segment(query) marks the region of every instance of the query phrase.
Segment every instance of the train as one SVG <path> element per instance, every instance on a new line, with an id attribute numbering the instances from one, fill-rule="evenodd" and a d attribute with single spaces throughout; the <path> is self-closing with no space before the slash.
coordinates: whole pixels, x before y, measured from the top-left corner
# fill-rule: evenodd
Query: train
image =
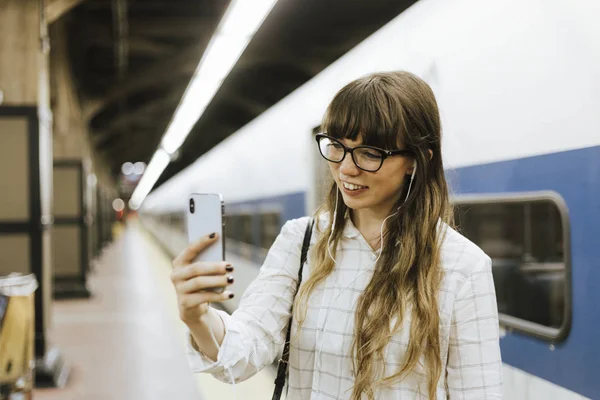
<path id="1" fill-rule="evenodd" d="M 314 213 L 327 191 L 328 167 L 318 153 L 314 138 L 328 103 L 340 88 L 357 77 L 378 71 L 407 70 L 426 80 L 436 95 L 442 119 L 444 164 L 453 202 L 458 229 L 491 257 L 499 311 L 505 399 L 565 399 L 600 398 L 600 348 L 595 341 L 600 330 L 600 89 L 600 7 L 596 1 L 560 1 L 508 0 L 496 3 L 477 0 L 423 0 L 416 3 L 307 82 L 149 194 L 138 213 L 143 224 L 173 256 L 186 246 L 185 213 L 190 192 L 219 192 L 225 199 L 225 228 L 228 256 L 236 265 L 236 291 L 241 292 L 256 275 L 269 248 L 286 221 Z M 225 305 L 231 313 L 238 303 Z"/>

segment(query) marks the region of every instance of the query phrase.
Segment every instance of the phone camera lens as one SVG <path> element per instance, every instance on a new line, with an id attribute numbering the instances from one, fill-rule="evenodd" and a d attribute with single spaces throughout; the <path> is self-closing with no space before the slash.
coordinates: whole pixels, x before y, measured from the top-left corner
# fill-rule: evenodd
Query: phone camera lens
<path id="1" fill-rule="evenodd" d="M 193 213 L 194 213 L 195 209 L 195 204 L 193 199 L 190 199 L 190 212 Z"/>

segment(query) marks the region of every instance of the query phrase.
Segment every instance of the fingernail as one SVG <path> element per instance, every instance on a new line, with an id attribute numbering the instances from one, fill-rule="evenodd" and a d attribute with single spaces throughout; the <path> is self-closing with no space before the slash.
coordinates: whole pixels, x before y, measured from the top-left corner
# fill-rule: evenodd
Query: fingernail
<path id="1" fill-rule="evenodd" d="M 235 269 L 234 268 L 231 264 L 227 264 L 225 269 L 227 270 L 225 271 L 231 272 Z"/>
<path id="2" fill-rule="evenodd" d="M 209 239 L 210 237 L 211 239 L 215 237 L 216 233 L 212 233 L 209 235 Z"/>
<path id="3" fill-rule="evenodd" d="M 230 299 L 234 297 L 234 294 L 232 293 L 230 293 L 229 296 Z"/>
<path id="4" fill-rule="evenodd" d="M 234 281 L 234 280 L 233 276 L 228 276 L 227 281 L 229 283 L 233 283 Z"/>

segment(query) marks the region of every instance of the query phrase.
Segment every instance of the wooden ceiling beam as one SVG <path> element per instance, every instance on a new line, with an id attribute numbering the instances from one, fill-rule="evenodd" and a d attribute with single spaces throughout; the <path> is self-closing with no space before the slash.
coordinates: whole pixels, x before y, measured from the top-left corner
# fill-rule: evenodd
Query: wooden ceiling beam
<path id="1" fill-rule="evenodd" d="M 157 40 L 151 38 L 130 36 L 128 40 L 129 53 L 134 55 L 141 54 L 155 56 L 162 56 L 174 52 L 175 48 L 173 45 L 163 43 Z M 114 45 L 114 39 L 110 36 L 101 36 L 99 35 L 89 39 L 87 46 L 96 46 L 104 48 L 112 48 Z"/>
<path id="2" fill-rule="evenodd" d="M 162 82 L 171 82 L 175 79 L 179 78 L 183 75 L 191 74 L 195 70 L 206 45 L 205 43 L 197 43 L 172 56 L 162 59 L 143 71 L 137 71 L 124 79 L 122 83 L 116 84 L 109 90 L 104 98 L 98 101 L 91 102 L 84 106 L 84 116 L 88 122 L 106 107 L 114 102 L 126 97 L 137 91 L 152 87 Z"/>
<path id="3" fill-rule="evenodd" d="M 170 17 L 159 19 L 147 19 L 133 21 L 130 27 L 130 31 L 132 35 L 137 35 L 153 37 L 184 38 L 186 37 L 193 38 L 206 34 L 211 35 L 215 28 L 216 22 L 214 16 L 210 15 L 204 17 L 200 16 L 186 17 Z"/>
<path id="4" fill-rule="evenodd" d="M 178 17 L 167 15 L 159 19 L 153 17 L 139 18 L 131 17 L 129 23 L 129 32 L 130 36 L 143 36 L 153 38 L 178 39 L 191 39 L 206 35 L 212 35 L 218 21 L 215 17 L 209 15 L 205 16 L 198 16 Z M 111 38 L 112 34 L 111 27 L 104 24 L 103 21 L 90 19 L 82 28 L 88 35 Z"/>
<path id="5" fill-rule="evenodd" d="M 145 161 L 142 159 L 152 155 L 156 148 L 155 138 L 151 136 L 151 132 L 147 132 L 143 130 L 130 131 L 127 138 L 122 138 L 115 136 L 100 146 L 96 146 L 96 151 L 100 154 L 105 155 L 115 167 L 119 166 L 126 160 Z"/>
<path id="6" fill-rule="evenodd" d="M 174 51 L 174 47 L 170 45 L 161 43 L 154 40 L 148 38 L 138 37 L 129 37 L 129 49 L 130 53 L 151 55 L 156 56 L 165 55 Z"/>
<path id="7" fill-rule="evenodd" d="M 50 0 L 45 7 L 45 13 L 48 24 L 50 24 L 54 22 L 84 1 L 86 0 Z"/>
<path id="8" fill-rule="evenodd" d="M 167 108 L 175 108 L 180 100 L 185 88 L 178 87 L 169 94 L 165 96 L 146 103 L 141 106 L 134 109 L 130 109 L 126 112 L 122 112 L 117 116 L 111 120 L 109 124 L 105 128 L 100 131 L 94 132 L 94 136 L 97 136 L 97 143 L 102 142 L 104 137 L 108 136 L 109 137 L 126 128 L 138 120 L 150 116 L 155 116 L 159 113 Z"/>

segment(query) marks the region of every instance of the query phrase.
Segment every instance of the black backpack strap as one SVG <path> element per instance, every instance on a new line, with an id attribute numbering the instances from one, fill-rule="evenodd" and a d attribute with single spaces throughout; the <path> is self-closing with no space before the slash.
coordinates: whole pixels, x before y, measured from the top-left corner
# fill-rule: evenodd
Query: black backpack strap
<path id="1" fill-rule="evenodd" d="M 280 399 L 285 382 L 289 357 L 289 350 L 293 311 L 293 301 L 292 303 L 292 308 L 283 352 L 282 357 L 279 361 L 278 366 L 277 376 L 275 380 L 275 389 L 273 395 L 272 400 L 278 400 Z M 314 223 L 314 219 L 310 217 L 305 233 L 303 242 L 300 262 L 300 266 L 298 274 L 298 280 L 297 291 L 300 286 L 302 279 L 302 273 L 304 264 L 306 261 Z"/>

